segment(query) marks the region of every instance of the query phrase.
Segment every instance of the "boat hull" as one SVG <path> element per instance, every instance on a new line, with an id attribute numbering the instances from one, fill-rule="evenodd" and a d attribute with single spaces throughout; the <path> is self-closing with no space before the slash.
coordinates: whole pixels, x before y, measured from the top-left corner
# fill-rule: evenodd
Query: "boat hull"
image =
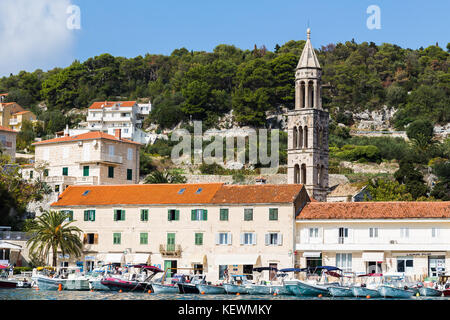
<path id="1" fill-rule="evenodd" d="M 62 289 L 64 289 L 64 282 L 66 282 L 62 279 L 58 279 L 41 277 L 37 277 L 33 280 L 35 280 L 37 285 L 40 290 L 57 290 L 59 289 L 59 285 L 61 285 Z"/>
<path id="2" fill-rule="evenodd" d="M 110 290 L 115 291 L 134 291 L 138 292 L 142 291 L 151 290 L 152 288 L 151 284 L 142 282 L 130 281 L 123 280 L 114 278 L 108 278 L 101 280 L 101 284 L 108 287 Z"/>
<path id="3" fill-rule="evenodd" d="M 410 290 L 406 290 L 389 286 L 384 286 L 383 284 L 378 290 L 381 296 L 385 298 L 409 298 L 415 295 L 414 291 Z"/>
<path id="4" fill-rule="evenodd" d="M 270 295 L 271 293 L 271 289 L 269 286 L 261 285 L 248 285 L 247 287 L 246 285 L 247 292 L 248 294 L 255 295 Z"/>
<path id="5" fill-rule="evenodd" d="M 242 285 L 238 285 L 234 284 L 224 283 L 223 285 L 226 292 L 226 293 L 231 294 L 238 294 L 236 293 L 243 294 L 247 294 L 247 289 Z"/>
<path id="6" fill-rule="evenodd" d="M 354 297 L 352 289 L 348 287 L 343 287 L 332 286 L 328 287 L 329 294 L 334 297 Z"/>
<path id="7" fill-rule="evenodd" d="M 16 288 L 18 283 L 17 281 L 11 280 L 0 280 L 0 288 L 4 289 L 7 288 Z"/>
<path id="8" fill-rule="evenodd" d="M 354 297 L 365 297 L 369 296 L 374 298 L 376 297 L 380 297 L 381 295 L 379 291 L 374 289 L 370 289 L 365 287 L 363 287 L 356 286 L 351 288 L 352 292 Z"/>
<path id="9" fill-rule="evenodd" d="M 102 291 L 110 291 L 110 289 L 109 287 L 102 284 L 101 281 L 102 280 L 90 280 L 89 282 L 89 286 L 91 290 Z"/>
<path id="10" fill-rule="evenodd" d="M 197 284 L 196 286 L 200 293 L 205 294 L 226 294 L 225 288 L 222 286 L 205 285 L 201 284 Z"/>
<path id="11" fill-rule="evenodd" d="M 420 296 L 433 296 L 438 297 L 442 296 L 442 291 L 434 289 L 434 288 L 425 287 L 421 287 L 420 289 L 419 287 L 419 292 Z"/>
<path id="12" fill-rule="evenodd" d="M 86 291 L 90 289 L 89 282 L 89 280 L 85 279 L 77 279 L 71 280 L 69 279 L 65 281 L 63 288 L 64 290 L 79 291 Z"/>
<path id="13" fill-rule="evenodd" d="M 299 290 L 301 296 L 313 296 L 324 295 L 328 295 L 328 289 L 325 287 L 321 287 L 314 285 L 309 284 L 301 281 L 297 282 L 297 286 Z"/>
<path id="14" fill-rule="evenodd" d="M 157 283 L 153 283 L 152 285 L 153 291 L 154 293 L 159 294 L 174 294 L 179 293 L 179 289 L 177 285 L 170 285 Z"/>
<path id="15" fill-rule="evenodd" d="M 177 286 L 178 284 L 179 293 L 186 294 L 199 294 L 199 291 L 195 284 L 185 283 L 178 283 Z"/>

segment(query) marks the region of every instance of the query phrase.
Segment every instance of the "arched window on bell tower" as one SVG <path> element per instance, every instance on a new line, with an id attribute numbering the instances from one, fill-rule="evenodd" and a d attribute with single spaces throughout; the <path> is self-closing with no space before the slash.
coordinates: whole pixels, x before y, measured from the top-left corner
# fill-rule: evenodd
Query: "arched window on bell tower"
<path id="1" fill-rule="evenodd" d="M 301 126 L 299 126 L 298 129 L 298 134 L 297 141 L 298 149 L 302 148 L 303 146 L 303 130 Z"/>
<path id="2" fill-rule="evenodd" d="M 302 184 L 306 184 L 307 181 L 306 176 L 306 164 L 302 164 L 301 167 L 301 182 Z"/>
<path id="3" fill-rule="evenodd" d="M 304 126 L 303 135 L 304 141 L 303 146 L 304 148 L 308 148 L 308 127 L 306 126 Z"/>
<path id="4" fill-rule="evenodd" d="M 293 149 L 297 149 L 298 148 L 297 133 L 297 128 L 295 125 L 292 130 L 293 130 L 292 135 L 293 133 L 292 140 L 292 147 Z"/>
<path id="5" fill-rule="evenodd" d="M 299 184 L 300 182 L 300 169 L 298 164 L 297 163 L 294 167 L 294 184 Z"/>

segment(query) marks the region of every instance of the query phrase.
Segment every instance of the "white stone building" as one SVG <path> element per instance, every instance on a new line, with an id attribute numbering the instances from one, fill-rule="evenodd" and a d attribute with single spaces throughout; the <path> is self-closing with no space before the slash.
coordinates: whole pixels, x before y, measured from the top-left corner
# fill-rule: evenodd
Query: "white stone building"
<path id="1" fill-rule="evenodd" d="M 143 104 L 139 105 L 136 101 L 104 101 L 102 102 L 94 102 L 89 108 L 86 120 L 87 124 L 86 129 L 90 131 L 99 131 L 113 135 L 115 129 L 122 129 L 122 136 L 127 139 L 144 144 L 148 143 L 151 138 L 150 135 L 142 130 L 142 122 L 149 113 L 151 109 L 151 104 Z"/>

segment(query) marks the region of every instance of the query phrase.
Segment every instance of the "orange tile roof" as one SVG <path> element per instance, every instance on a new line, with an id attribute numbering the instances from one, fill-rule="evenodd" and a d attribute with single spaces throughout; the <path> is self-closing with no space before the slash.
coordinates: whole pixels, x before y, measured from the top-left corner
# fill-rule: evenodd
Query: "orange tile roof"
<path id="1" fill-rule="evenodd" d="M 261 185 L 224 185 L 216 194 L 212 200 L 212 203 L 219 204 L 249 203 L 292 203 L 303 187 L 301 184 L 286 184 L 280 185 L 265 184 Z"/>
<path id="2" fill-rule="evenodd" d="M 15 133 L 17 134 L 18 132 L 15 131 L 6 127 L 0 126 L 0 131 L 5 131 Z"/>
<path id="3" fill-rule="evenodd" d="M 31 111 L 25 110 L 26 111 L 22 111 L 14 113 L 13 115 L 18 115 L 27 113 L 31 113 Z"/>
<path id="4" fill-rule="evenodd" d="M 110 107 L 117 103 L 120 103 L 120 107 L 131 107 L 136 104 L 136 101 L 98 101 L 100 102 L 95 102 L 88 108 L 91 109 L 101 109 L 102 107 L 103 106 Z"/>
<path id="5" fill-rule="evenodd" d="M 223 183 L 210 183 L 206 184 L 148 184 L 126 185 L 77 186 L 70 186 L 61 194 L 58 201 L 51 206 L 56 206 L 79 205 L 83 206 L 104 205 L 128 205 L 139 204 L 143 205 L 150 204 L 200 204 L 209 203 L 214 195 L 221 187 Z M 196 194 L 196 192 L 199 188 L 203 189 L 200 193 Z M 88 190 L 91 191 L 85 196 L 82 194 Z M 183 193 L 179 193 L 181 189 L 185 189 Z"/>
<path id="6" fill-rule="evenodd" d="M 450 218 L 450 201 L 444 202 L 333 202 L 310 202 L 305 206 L 297 217 L 297 220 L 320 219 L 392 219 L 425 218 Z"/>
<path id="7" fill-rule="evenodd" d="M 67 206 L 123 205 L 178 204 L 233 204 L 242 203 L 246 204 L 255 203 L 292 203 L 303 186 L 301 185 L 261 185 L 231 186 L 220 183 L 205 183 L 201 184 L 154 184 L 120 185 L 82 186 L 69 186 L 60 196 L 58 201 L 51 205 L 56 207 Z M 82 196 L 87 190 L 91 190 L 86 195 Z M 182 189 L 186 189 L 180 195 L 179 191 Z M 197 193 L 200 188 L 201 192 Z"/>
<path id="8" fill-rule="evenodd" d="M 98 131 L 93 131 L 89 132 L 73 136 L 66 136 L 42 141 L 33 143 L 32 145 L 39 145 L 52 143 L 69 142 L 82 140 L 103 139 L 118 141 L 134 144 L 140 145 L 140 143 L 125 139 L 122 138 L 121 140 L 118 139 L 114 136 Z"/>
<path id="9" fill-rule="evenodd" d="M 7 93 L 1 93 L 0 96 L 7 96 L 9 94 Z"/>

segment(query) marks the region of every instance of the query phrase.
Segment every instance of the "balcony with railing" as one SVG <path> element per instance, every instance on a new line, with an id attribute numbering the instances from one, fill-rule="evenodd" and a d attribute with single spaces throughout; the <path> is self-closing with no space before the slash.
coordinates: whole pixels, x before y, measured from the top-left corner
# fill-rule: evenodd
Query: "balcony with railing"
<path id="1" fill-rule="evenodd" d="M 27 233 L 26 232 L 12 231 L 0 231 L 0 240 L 12 240 L 25 241 L 29 240 L 31 236 Z"/>
<path id="2" fill-rule="evenodd" d="M 98 177 L 94 176 L 84 176 L 82 177 L 78 177 L 75 184 L 78 185 L 97 185 L 98 183 Z"/>
<path id="3" fill-rule="evenodd" d="M 168 244 L 160 244 L 160 246 L 159 250 L 161 255 L 167 257 L 181 257 L 181 247 L 180 245 Z"/>
<path id="4" fill-rule="evenodd" d="M 105 153 L 99 153 L 101 154 L 91 155 L 91 157 L 87 160 L 88 159 L 83 159 L 76 162 L 83 164 L 84 163 L 97 163 L 95 162 L 102 163 L 119 164 L 123 163 L 123 157 L 121 156 Z"/>
<path id="5" fill-rule="evenodd" d="M 67 185 L 75 184 L 77 178 L 73 176 L 48 176 L 43 178 L 46 183 L 59 184 L 69 184 Z"/>
<path id="6" fill-rule="evenodd" d="M 18 119 L 12 118 L 11 118 L 9 122 L 9 125 L 14 126 L 14 125 L 18 125 L 19 123 Z"/>

